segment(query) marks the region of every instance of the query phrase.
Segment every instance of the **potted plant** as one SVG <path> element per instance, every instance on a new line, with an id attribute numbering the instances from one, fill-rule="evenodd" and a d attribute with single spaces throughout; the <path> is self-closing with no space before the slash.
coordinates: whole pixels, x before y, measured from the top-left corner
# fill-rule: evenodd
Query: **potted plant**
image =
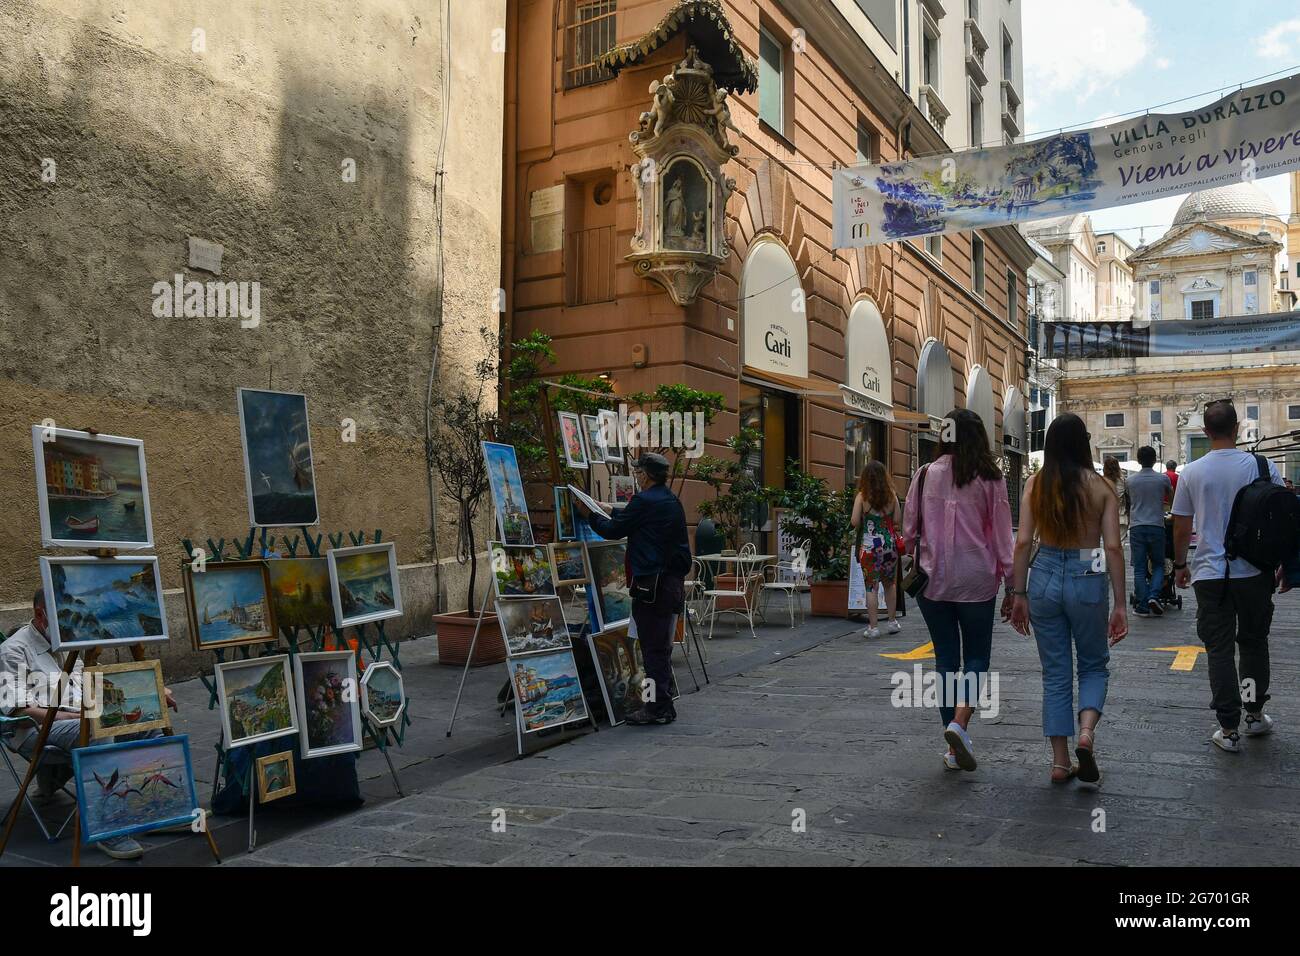
<path id="1" fill-rule="evenodd" d="M 470 566 L 465 609 L 434 615 L 440 663 L 465 665 L 477 626 L 479 635 L 471 664 L 475 667 L 505 660 L 505 644 L 493 612 L 484 613 L 481 622 L 474 597 L 477 580 L 477 544 L 475 530 L 483 497 L 489 489 L 489 479 L 480 442 L 495 435 L 497 416 L 486 405 L 489 384 L 496 385 L 496 336 L 485 327 L 480 332 L 489 347 L 487 357 L 476 364 L 473 374 L 457 388 L 440 383 L 432 399 L 433 418 L 440 424 L 439 434 L 426 450 L 429 463 L 440 479 L 442 498 L 455 506 L 457 518 L 457 561 Z"/>
<path id="2" fill-rule="evenodd" d="M 848 569 L 853 540 L 851 517 L 853 494 L 852 490 L 832 491 L 826 481 L 803 472 L 792 461 L 787 465 L 786 487 L 779 497 L 784 509 L 781 530 L 806 544 L 811 581 L 810 610 L 813 615 L 848 617 Z"/>

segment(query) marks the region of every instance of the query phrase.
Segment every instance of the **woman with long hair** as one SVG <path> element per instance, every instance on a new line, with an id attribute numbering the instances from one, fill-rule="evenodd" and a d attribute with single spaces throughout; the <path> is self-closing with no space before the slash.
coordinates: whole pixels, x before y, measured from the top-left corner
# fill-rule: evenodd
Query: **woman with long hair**
<path id="1" fill-rule="evenodd" d="M 899 503 L 884 465 L 874 459 L 865 465 L 860 475 L 852 513 L 852 527 L 861 532 L 855 536 L 860 543 L 856 557 L 862 568 L 865 585 L 869 626 L 863 634 L 868 638 L 879 638 L 877 592 L 879 585 L 884 587 L 888 619 L 886 625 L 887 633 L 897 633 L 902 629 L 896 619 L 898 556 L 898 527 L 901 522 Z"/>
<path id="2" fill-rule="evenodd" d="M 1103 477 L 1109 485 L 1119 502 L 1119 518 L 1121 530 L 1121 535 L 1127 523 L 1127 511 L 1125 505 L 1127 490 L 1125 476 L 1118 459 L 1113 456 L 1105 456 L 1103 460 Z"/>
<path id="3" fill-rule="evenodd" d="M 968 727 L 990 664 L 995 600 L 1000 582 L 1006 581 L 1008 590 L 1002 605 L 1003 618 L 1009 614 L 1011 598 L 1012 538 L 1010 507 L 1005 480 L 991 452 L 985 427 L 976 412 L 958 408 L 945 417 L 936 459 L 916 472 L 906 499 L 903 537 L 906 552 L 912 554 L 929 581 L 916 599 L 933 641 L 936 668 L 943 682 L 940 712 L 948 749 L 943 758 L 947 769 L 973 771 L 977 766 Z"/>
<path id="4" fill-rule="evenodd" d="M 1013 628 L 1027 636 L 1032 624 L 1043 671 L 1043 728 L 1053 751 L 1051 781 L 1060 785 L 1074 779 L 1099 785 L 1101 777 L 1094 754 L 1096 728 L 1102 714 L 1108 686 L 1109 649 L 1127 634 L 1124 563 L 1119 522 L 1119 500 L 1107 480 L 1094 471 L 1087 429 L 1077 414 L 1058 414 L 1045 434 L 1043 467 L 1028 480 L 1023 496 L 1014 563 L 1014 601 L 1010 617 Z M 1078 715 L 1077 766 L 1071 764 L 1068 745 Z M 1035 534 L 1041 543 L 1030 569 L 1030 554 Z M 1074 666 L 1077 658 L 1078 706 L 1074 703 Z M 1107 579 L 1115 602 L 1108 617 Z"/>

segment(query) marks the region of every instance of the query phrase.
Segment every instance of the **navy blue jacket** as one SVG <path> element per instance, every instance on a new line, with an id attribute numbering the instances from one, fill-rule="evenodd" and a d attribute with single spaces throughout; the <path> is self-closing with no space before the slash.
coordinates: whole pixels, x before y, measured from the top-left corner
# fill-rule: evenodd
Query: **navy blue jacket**
<path id="1" fill-rule="evenodd" d="M 664 572 L 684 577 L 692 563 L 684 508 L 679 500 L 665 484 L 657 484 L 637 493 L 625 507 L 615 511 L 610 519 L 592 511 L 588 520 L 592 528 L 602 537 L 611 540 L 628 538 L 628 564 L 633 578 Z"/>

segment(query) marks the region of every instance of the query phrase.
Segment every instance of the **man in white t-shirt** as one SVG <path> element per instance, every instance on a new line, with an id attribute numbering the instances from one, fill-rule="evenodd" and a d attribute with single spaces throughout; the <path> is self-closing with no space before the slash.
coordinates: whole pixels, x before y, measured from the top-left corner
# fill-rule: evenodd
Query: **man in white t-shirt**
<path id="1" fill-rule="evenodd" d="M 1260 476 L 1256 456 L 1237 449 L 1238 418 L 1230 399 L 1208 403 L 1204 413 L 1204 432 L 1211 440 L 1211 451 L 1183 468 L 1173 501 L 1175 582 L 1180 589 L 1192 584 L 1197 600 L 1197 635 L 1206 648 L 1213 707 L 1221 724 L 1212 741 L 1227 753 L 1240 750 L 1239 729 L 1244 702 L 1246 735 L 1268 734 L 1273 722 L 1262 710 L 1268 696 L 1270 665 L 1268 639 L 1273 611 L 1274 573 L 1262 571 L 1243 559 L 1234 559 L 1229 570 L 1224 547 L 1231 508 L 1239 490 Z M 1187 565 L 1187 555 L 1194 520 L 1199 540 L 1191 569 Z M 1267 462 L 1268 473 L 1276 484 L 1283 484 L 1273 462 Z M 1236 661 L 1240 653 L 1240 675 Z"/>

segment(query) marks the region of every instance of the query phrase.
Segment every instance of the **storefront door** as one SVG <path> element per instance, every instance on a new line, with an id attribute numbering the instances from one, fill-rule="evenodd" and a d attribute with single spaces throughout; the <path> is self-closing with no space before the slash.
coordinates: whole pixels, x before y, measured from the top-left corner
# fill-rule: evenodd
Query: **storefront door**
<path id="1" fill-rule="evenodd" d="M 742 381 L 740 388 L 740 427 L 756 429 L 762 436 L 760 447 L 748 464 L 748 471 L 755 481 L 766 487 L 784 489 L 786 485 L 786 464 L 787 460 L 801 461 L 799 442 L 800 430 L 799 414 L 801 401 L 798 396 L 778 390 L 763 388 Z M 753 517 L 753 524 L 761 531 L 742 533 L 742 542 L 752 541 L 761 553 L 775 553 L 776 529 L 771 526 L 771 509 L 764 505 Z"/>

